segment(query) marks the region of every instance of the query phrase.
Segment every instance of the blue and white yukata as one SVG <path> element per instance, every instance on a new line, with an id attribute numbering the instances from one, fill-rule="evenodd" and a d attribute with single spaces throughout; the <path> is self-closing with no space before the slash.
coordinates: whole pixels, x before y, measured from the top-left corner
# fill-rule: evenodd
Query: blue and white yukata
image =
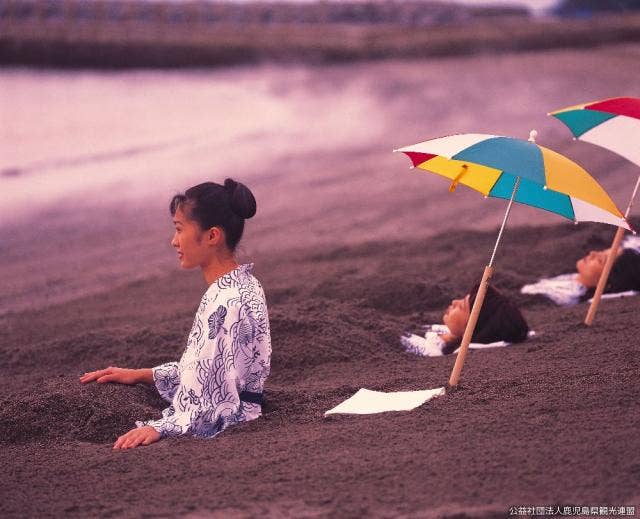
<path id="1" fill-rule="evenodd" d="M 270 371 L 271 347 L 269 321 L 264 293 L 261 285 L 252 274 L 253 264 L 246 264 L 238 267 L 212 283 L 202 298 L 189 335 L 186 348 L 179 362 L 171 362 L 152 368 L 154 383 L 161 396 L 171 404 L 163 411 L 161 419 L 135 422 L 138 427 L 150 425 L 165 437 L 189 434 L 198 437 L 213 437 L 231 425 L 255 419 L 261 415 L 261 401 L 265 381 Z"/>

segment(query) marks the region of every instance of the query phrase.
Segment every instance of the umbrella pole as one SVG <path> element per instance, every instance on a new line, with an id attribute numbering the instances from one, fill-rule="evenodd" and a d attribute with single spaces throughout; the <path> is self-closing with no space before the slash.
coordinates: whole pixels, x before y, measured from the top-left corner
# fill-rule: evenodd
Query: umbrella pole
<path id="1" fill-rule="evenodd" d="M 612 267 L 618 253 L 619 249 L 625 230 L 623 227 L 618 227 L 611 246 L 609 254 L 600 277 L 587 314 L 584 321 L 586 325 L 590 326 L 593 322 Z M 636 194 L 640 185 L 640 174 L 639 176 L 624 215 L 627 218 L 633 205 Z"/>
<path id="2" fill-rule="evenodd" d="M 517 177 L 510 200 L 505 213 L 503 220 L 493 251 L 489 264 L 485 268 L 465 330 L 452 372 L 450 376 L 449 383 L 449 387 L 455 387 L 458 383 L 466 355 L 473 335 L 486 293 L 489 282 L 494 271 L 493 263 L 495 258 L 496 252 L 509 216 L 520 181 L 520 177 Z"/>

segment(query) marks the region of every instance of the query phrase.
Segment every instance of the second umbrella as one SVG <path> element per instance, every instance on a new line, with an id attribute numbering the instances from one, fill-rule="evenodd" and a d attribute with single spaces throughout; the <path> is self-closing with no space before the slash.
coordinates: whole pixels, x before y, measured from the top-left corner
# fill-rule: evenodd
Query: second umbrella
<path id="1" fill-rule="evenodd" d="M 561 109 L 550 113 L 561 121 L 569 128 L 576 139 L 598 145 L 614 152 L 640 166 L 640 112 L 640 98 L 618 97 L 588 103 Z M 590 306 L 584 321 L 588 326 L 593 323 L 601 297 L 603 293 L 612 267 L 619 250 L 623 235 L 625 230 L 620 227 L 614 237 L 607 259 L 600 277 Z M 625 212 L 625 219 L 629 216 L 637 192 L 640 185 L 640 174 L 637 179 Z"/>

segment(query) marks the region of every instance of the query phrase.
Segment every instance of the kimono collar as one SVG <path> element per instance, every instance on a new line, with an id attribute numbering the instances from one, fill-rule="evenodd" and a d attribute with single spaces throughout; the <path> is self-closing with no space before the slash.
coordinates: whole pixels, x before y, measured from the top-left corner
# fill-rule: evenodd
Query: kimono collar
<path id="1" fill-rule="evenodd" d="M 215 280 L 209 287 L 207 291 L 210 293 L 218 288 L 219 289 L 228 287 L 242 283 L 250 276 L 251 276 L 254 265 L 253 263 L 249 263 L 245 264 L 242 264 Z"/>
<path id="2" fill-rule="evenodd" d="M 237 271 L 240 274 L 238 275 L 242 275 L 246 276 L 251 275 L 254 267 L 254 263 L 248 263 L 244 264 L 241 264 L 233 271 L 227 274 L 230 274 Z"/>

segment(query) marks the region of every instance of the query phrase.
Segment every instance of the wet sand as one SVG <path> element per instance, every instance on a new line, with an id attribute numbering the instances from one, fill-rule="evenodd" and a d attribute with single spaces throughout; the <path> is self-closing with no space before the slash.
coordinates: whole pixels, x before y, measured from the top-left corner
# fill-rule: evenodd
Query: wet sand
<path id="1" fill-rule="evenodd" d="M 357 149 L 305 150 L 305 162 L 293 151 L 259 167 L 252 184 L 260 203 L 258 218 L 249 222 L 240 259 L 254 261 L 268 298 L 274 353 L 263 418 L 227 431 L 214 440 L 171 439 L 134 451 L 112 452 L 111 443 L 136 420 L 156 416 L 164 405 L 150 386 L 80 385 L 80 373 L 107 365 L 148 367 L 179 357 L 204 285 L 199 273 L 178 271 L 168 244 L 170 230 L 164 199 L 141 206 L 92 201 L 58 208 L 0 229 L 3 246 L 0 334 L 4 376 L 0 419 L 2 516 L 339 517 L 507 517 L 512 506 L 640 506 L 640 436 L 637 333 L 640 298 L 604 301 L 593 328 L 582 326 L 586 304 L 561 309 L 541 298 L 518 295 L 517 288 L 540 277 L 570 271 L 580 254 L 609 244 L 615 229 L 595 224 L 574 225 L 518 205 L 497 257 L 495 285 L 516 298 L 537 338 L 500 350 L 472 352 L 467 360 L 459 390 L 408 413 L 322 418 L 324 412 L 363 387 L 379 390 L 412 390 L 444 386 L 455 358 L 418 358 L 403 352 L 398 336 L 425 323 L 437 322 L 451 297 L 463 295 L 481 274 L 491 252 L 504 203 L 461 189 L 449 196 L 445 180 L 408 172 L 406 159 L 388 153 L 392 147 L 455 131 L 529 132 L 532 114 L 576 101 L 565 89 L 581 79 L 592 97 L 606 97 L 606 77 L 589 75 L 588 63 L 613 67 L 638 49 L 613 48 L 592 56 L 551 53 L 498 57 L 511 85 L 497 93 L 513 92 L 501 117 L 495 113 L 500 103 L 485 58 L 435 61 L 423 64 L 444 75 L 472 66 L 477 97 L 455 96 L 457 88 L 429 104 L 418 96 L 423 78 L 412 63 L 388 63 L 353 68 L 362 78 L 377 72 L 396 99 L 382 117 L 395 130 L 404 114 L 405 129 Z M 583 143 L 570 143 L 560 126 L 546 120 L 540 128 L 545 142 L 590 166 L 622 206 L 633 166 Z M 533 88 L 511 68 L 517 65 L 522 73 L 540 66 L 555 70 L 557 79 Z M 619 72 L 620 89 L 629 89 L 639 72 L 625 67 Z M 349 81 L 347 67 L 323 70 L 333 80 Z M 474 113 L 456 125 L 457 115 Z M 487 80 L 489 91 L 478 89 Z"/>

